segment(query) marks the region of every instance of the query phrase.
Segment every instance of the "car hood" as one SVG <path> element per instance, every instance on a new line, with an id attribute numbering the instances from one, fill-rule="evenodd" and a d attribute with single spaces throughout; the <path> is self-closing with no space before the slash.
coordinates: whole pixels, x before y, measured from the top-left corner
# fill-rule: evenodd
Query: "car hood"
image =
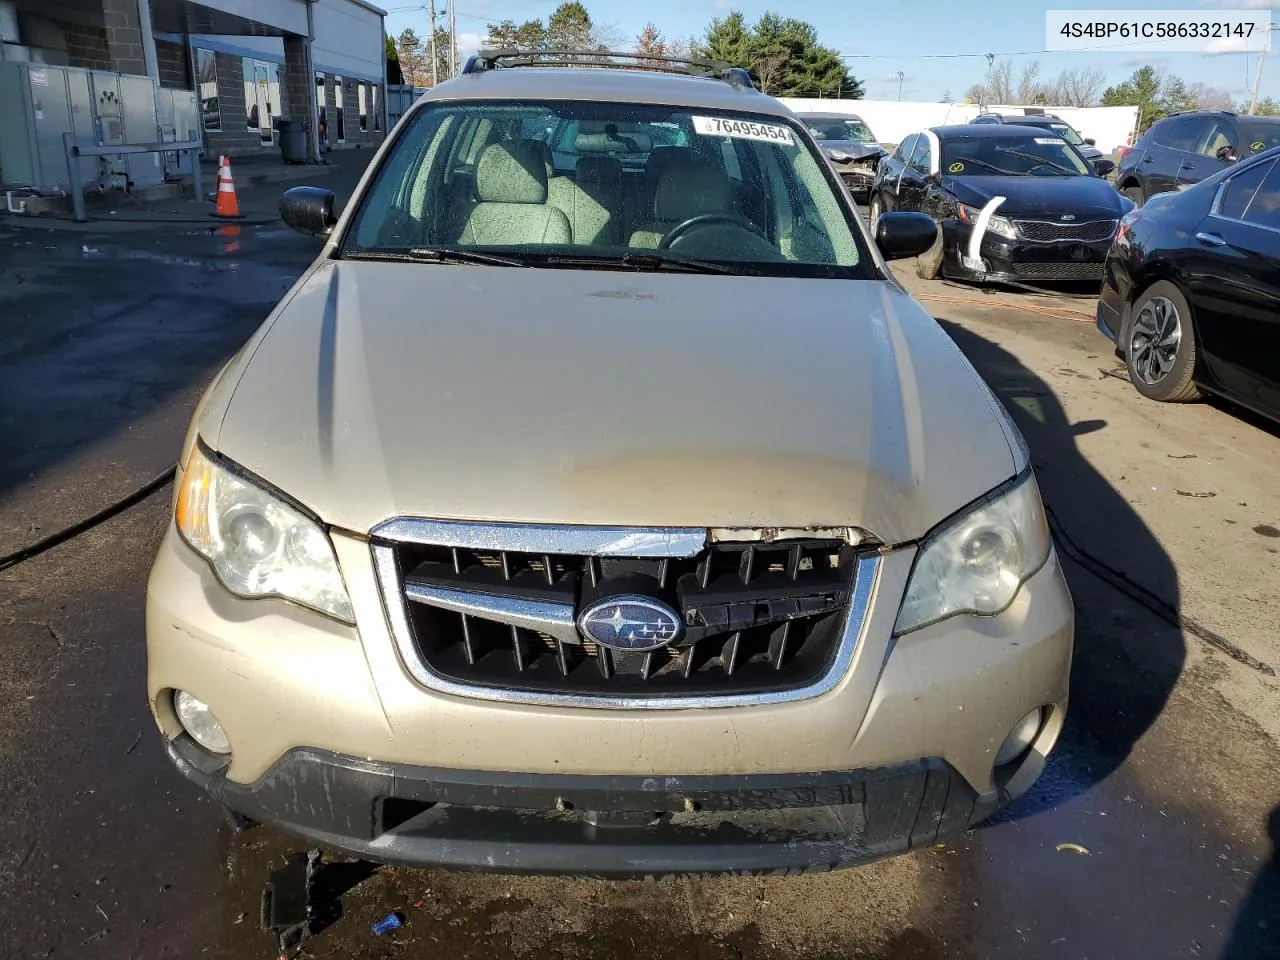
<path id="1" fill-rule="evenodd" d="M 854 159 L 862 159 L 882 155 L 885 151 L 880 144 L 873 142 L 864 142 L 849 140 L 826 140 L 821 142 L 821 147 L 826 154 L 836 153 L 843 154 Z"/>
<path id="2" fill-rule="evenodd" d="M 1057 220 L 1065 213 L 1073 214 L 1081 222 L 1093 219 L 1119 218 L 1128 208 L 1111 184 L 1097 177 L 944 176 L 942 186 L 959 201 L 979 208 L 998 195 L 1006 198 L 997 212 L 1003 217 L 1047 217 Z"/>
<path id="3" fill-rule="evenodd" d="M 888 542 L 910 541 L 1015 473 L 1015 437 L 999 404 L 939 326 L 906 293 L 883 281 L 811 280 L 330 260 L 302 282 L 239 362 L 238 381 L 220 421 L 211 413 L 200 428 L 210 445 L 337 526 L 362 533 L 397 516 L 571 524 L 721 527 L 858 527 Z"/>

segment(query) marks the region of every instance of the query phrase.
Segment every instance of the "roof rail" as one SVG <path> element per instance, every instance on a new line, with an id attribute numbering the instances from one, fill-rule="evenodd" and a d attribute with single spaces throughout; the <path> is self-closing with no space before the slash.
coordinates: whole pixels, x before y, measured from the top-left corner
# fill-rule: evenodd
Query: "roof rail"
<path id="1" fill-rule="evenodd" d="M 467 59 L 462 69 L 461 74 L 469 74 L 497 68 L 518 67 L 575 66 L 608 67 L 620 69 L 647 69 L 698 76 L 711 76 L 743 88 L 756 89 L 747 70 L 718 61 L 695 57 L 682 57 L 634 52 L 562 49 L 547 50 L 511 47 L 482 49 Z"/>

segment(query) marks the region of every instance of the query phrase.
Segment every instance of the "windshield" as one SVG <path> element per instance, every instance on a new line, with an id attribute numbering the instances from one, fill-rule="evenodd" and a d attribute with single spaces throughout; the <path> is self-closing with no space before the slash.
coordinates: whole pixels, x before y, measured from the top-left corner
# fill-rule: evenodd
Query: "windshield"
<path id="1" fill-rule="evenodd" d="M 1086 164 L 1075 151 L 1059 137 L 1029 135 L 1025 137 L 963 137 L 946 140 L 942 144 L 942 172 L 952 176 L 1014 175 L 1037 176 L 1089 176 L 1091 172 Z"/>
<path id="2" fill-rule="evenodd" d="M 684 269 L 777 276 L 866 277 L 874 275 L 862 241 L 826 167 L 785 119 L 695 109 L 592 102 L 529 103 L 463 101 L 426 104 L 403 128 L 364 196 L 343 243 L 343 257 L 397 258 L 436 263 L 491 263 L 563 268 Z"/>
<path id="3" fill-rule="evenodd" d="M 1239 124 L 1242 141 L 1243 155 L 1256 154 L 1280 145 L 1280 122 L 1269 123 L 1240 119 Z"/>
<path id="4" fill-rule="evenodd" d="M 858 118 L 843 119 L 802 117 L 801 118 L 815 138 L 821 140 L 841 140 L 865 143 L 875 142 L 875 138 L 868 126 Z"/>
<path id="5" fill-rule="evenodd" d="M 1075 129 L 1066 123 L 1056 122 L 1041 125 L 1047 129 L 1051 130 L 1071 144 L 1075 146 L 1079 146 L 1084 144 L 1084 140 Z"/>

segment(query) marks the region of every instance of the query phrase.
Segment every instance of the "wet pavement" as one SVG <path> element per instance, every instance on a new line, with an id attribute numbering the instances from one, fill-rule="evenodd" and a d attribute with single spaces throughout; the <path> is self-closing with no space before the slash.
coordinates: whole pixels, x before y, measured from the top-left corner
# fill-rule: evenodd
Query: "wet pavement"
<path id="1" fill-rule="evenodd" d="M 1280 958 L 1280 753 L 1268 732 L 1218 692 L 1225 680 L 1259 683 L 1255 672 L 1173 626 L 1077 561 L 1066 565 L 1078 612 L 1078 645 L 1068 728 L 1043 780 L 1021 801 L 960 841 L 841 873 L 805 877 L 681 879 L 631 883 L 476 875 L 327 863 L 318 879 L 321 928 L 302 956 L 421 957 L 878 958 L 892 960 L 959 958 Z M 0 957 L 273 959 L 279 951 L 258 926 L 259 897 L 268 873 L 304 845 L 265 828 L 234 834 L 208 800 L 170 769 L 145 703 L 143 601 L 149 563 L 169 516 L 169 487 L 99 526 L 0 575 L 0 777 L 0 897 L 8 922 L 0 930 Z M 278 227 L 141 231 L 106 238 L 56 232 L 10 231 L 0 223 L 0 556 L 92 514 L 171 467 L 198 394 L 310 261 L 318 244 Z M 1200 573 L 1175 561 L 1119 488 L 1121 477 L 1084 452 L 1081 423 L 1067 415 L 1062 387 L 1023 363 L 962 305 L 937 305 L 935 312 L 1012 411 L 1028 438 L 1048 506 L 1087 558 L 1104 556 L 1179 609 L 1180 584 Z M 1087 343 L 1077 329 L 1060 338 L 1062 361 L 1083 369 Z M 368 925 L 394 910 L 406 919 L 402 930 L 375 938 Z M 1275 430 L 1247 427 L 1262 447 L 1278 449 Z M 1112 421 L 1149 414 L 1136 406 L 1110 411 Z"/>

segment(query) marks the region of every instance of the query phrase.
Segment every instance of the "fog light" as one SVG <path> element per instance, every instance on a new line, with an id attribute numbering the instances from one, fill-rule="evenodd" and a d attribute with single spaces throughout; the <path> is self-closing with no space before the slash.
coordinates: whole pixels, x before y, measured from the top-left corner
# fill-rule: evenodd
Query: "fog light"
<path id="1" fill-rule="evenodd" d="M 1003 743 L 995 757 L 995 766 L 1001 766 L 1010 762 L 1017 758 L 1027 750 L 1039 731 L 1041 726 L 1043 714 L 1042 708 L 1037 708 L 1025 716 L 1015 727 Z"/>
<path id="2" fill-rule="evenodd" d="M 204 749 L 217 754 L 229 754 L 231 750 L 229 741 L 224 731 L 207 704 L 185 691 L 176 691 L 174 698 L 174 708 L 180 722 L 187 733 Z"/>

